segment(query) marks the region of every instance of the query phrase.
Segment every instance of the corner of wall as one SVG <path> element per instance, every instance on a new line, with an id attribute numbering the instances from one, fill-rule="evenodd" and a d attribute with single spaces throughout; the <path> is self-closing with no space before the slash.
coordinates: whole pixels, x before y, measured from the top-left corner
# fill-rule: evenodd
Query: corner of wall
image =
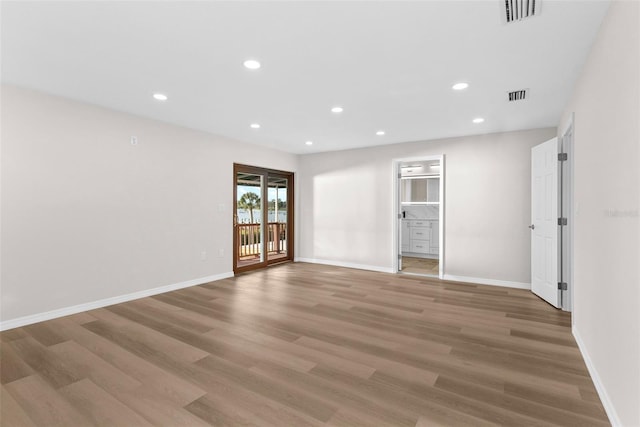
<path id="1" fill-rule="evenodd" d="M 597 370 L 590 356 L 578 330 L 576 325 L 572 324 L 572 333 L 575 339 L 581 354 L 584 360 L 597 392 L 601 400 L 603 406 L 611 424 L 615 427 L 619 426 L 622 427 L 623 425 L 620 420 L 617 413 Z"/>

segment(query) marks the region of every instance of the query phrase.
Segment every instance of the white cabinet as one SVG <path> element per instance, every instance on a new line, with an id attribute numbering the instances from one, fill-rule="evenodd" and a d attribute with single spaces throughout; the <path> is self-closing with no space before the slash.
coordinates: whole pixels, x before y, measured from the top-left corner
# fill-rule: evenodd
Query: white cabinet
<path id="1" fill-rule="evenodd" d="M 438 254 L 439 238 L 439 220 L 402 220 L 402 253 L 406 252 L 411 253 L 417 256 L 422 255 Z"/>
<path id="2" fill-rule="evenodd" d="M 410 222 L 407 220 L 402 220 L 401 235 L 401 250 L 402 252 L 406 252 L 410 251 L 410 241 L 411 231 Z"/>
<path id="3" fill-rule="evenodd" d="M 428 241 L 411 240 L 411 252 L 415 253 L 424 254 L 428 254 L 430 249 L 429 245 L 429 241 Z"/>
<path id="4" fill-rule="evenodd" d="M 412 240 L 430 240 L 431 238 L 431 231 L 430 227 L 411 227 L 411 233 L 410 235 Z"/>
<path id="5" fill-rule="evenodd" d="M 410 220 L 410 225 L 412 228 L 415 227 L 429 227 L 429 224 L 428 220 Z"/>
<path id="6" fill-rule="evenodd" d="M 439 220 L 430 220 L 430 230 L 431 234 L 430 243 L 430 254 L 439 254 Z"/>
<path id="7" fill-rule="evenodd" d="M 411 252 L 425 254 L 429 253 L 430 244 L 429 239 L 430 239 L 431 231 L 429 227 L 414 226 L 423 223 L 422 221 L 412 221 L 411 232 Z"/>

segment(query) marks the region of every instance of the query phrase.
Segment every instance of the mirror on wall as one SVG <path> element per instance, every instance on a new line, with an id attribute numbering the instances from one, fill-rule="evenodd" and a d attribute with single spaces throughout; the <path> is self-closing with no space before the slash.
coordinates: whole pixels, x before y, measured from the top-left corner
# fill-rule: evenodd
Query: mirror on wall
<path id="1" fill-rule="evenodd" d="M 439 177 L 435 176 L 431 177 L 421 177 L 401 177 L 401 203 L 406 204 L 423 204 L 438 203 L 439 199 Z"/>

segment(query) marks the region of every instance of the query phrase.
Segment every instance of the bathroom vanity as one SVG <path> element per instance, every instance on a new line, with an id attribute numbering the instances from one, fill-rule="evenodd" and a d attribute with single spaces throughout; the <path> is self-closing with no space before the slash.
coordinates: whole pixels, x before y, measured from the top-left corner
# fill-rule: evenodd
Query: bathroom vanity
<path id="1" fill-rule="evenodd" d="M 403 256 L 408 256 L 430 258 L 438 258 L 439 250 L 439 219 L 402 219 L 402 234 L 401 239 L 402 245 L 401 247 Z"/>

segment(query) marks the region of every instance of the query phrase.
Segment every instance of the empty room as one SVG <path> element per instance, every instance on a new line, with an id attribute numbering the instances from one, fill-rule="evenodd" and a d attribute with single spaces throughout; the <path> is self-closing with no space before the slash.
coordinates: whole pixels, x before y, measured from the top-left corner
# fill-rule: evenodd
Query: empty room
<path id="1" fill-rule="evenodd" d="M 640 426 L 640 2 L 628 0 L 322 1 L 0 1 L 0 426 L 517 426 Z"/>

